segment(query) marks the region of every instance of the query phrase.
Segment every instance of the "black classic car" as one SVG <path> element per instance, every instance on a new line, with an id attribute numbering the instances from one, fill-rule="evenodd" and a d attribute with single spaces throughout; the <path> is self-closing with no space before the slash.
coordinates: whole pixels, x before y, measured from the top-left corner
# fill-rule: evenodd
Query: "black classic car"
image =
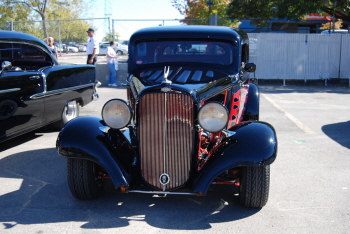
<path id="1" fill-rule="evenodd" d="M 206 195 L 210 184 L 219 184 L 230 186 L 239 192 L 239 199 L 245 207 L 262 207 L 267 203 L 269 191 L 270 164 L 274 162 L 277 152 L 277 142 L 275 130 L 270 124 L 259 121 L 259 89 L 249 78 L 249 72 L 255 72 L 255 64 L 249 63 L 249 45 L 247 35 L 234 29 L 226 27 L 192 26 L 149 27 L 135 32 L 130 39 L 129 48 L 127 101 L 119 99 L 112 99 L 103 106 L 102 117 L 80 117 L 69 122 L 60 133 L 57 140 L 57 149 L 59 154 L 67 158 L 67 171 L 68 183 L 73 196 L 79 199 L 93 199 L 98 197 L 102 191 L 106 180 L 111 179 L 115 187 L 126 193 L 130 192 L 164 194 Z"/>
<path id="2" fill-rule="evenodd" d="M 23 33 L 7 31 L 0 31 L 0 63 L 2 67 L 0 75 L 0 142 L 44 126 L 49 124 L 53 124 L 57 128 L 61 129 L 65 123 L 79 115 L 79 107 L 87 105 L 94 99 L 98 98 L 95 87 L 95 67 L 91 65 L 72 65 L 62 66 L 58 62 L 48 46 L 41 40 L 33 36 Z"/>

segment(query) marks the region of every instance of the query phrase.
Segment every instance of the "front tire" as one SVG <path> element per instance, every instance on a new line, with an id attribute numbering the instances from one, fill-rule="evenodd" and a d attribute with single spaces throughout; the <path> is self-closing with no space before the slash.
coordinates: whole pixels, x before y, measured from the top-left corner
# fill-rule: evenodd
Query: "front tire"
<path id="1" fill-rule="evenodd" d="M 95 163 L 91 161 L 83 159 L 77 159 L 67 158 L 67 174 L 68 184 L 72 195 L 78 199 L 84 200 L 88 200 L 95 199 L 103 192 L 104 187 L 104 183 L 103 179 L 99 179 L 98 176 L 99 171 L 99 166 Z"/>
<path id="2" fill-rule="evenodd" d="M 246 207 L 255 208 L 262 208 L 267 203 L 268 199 L 269 192 L 270 176 L 270 168 L 269 164 L 264 166 L 257 166 L 253 167 L 253 166 L 242 167 L 241 172 L 240 183 L 240 187 L 239 198 L 242 205 Z"/>

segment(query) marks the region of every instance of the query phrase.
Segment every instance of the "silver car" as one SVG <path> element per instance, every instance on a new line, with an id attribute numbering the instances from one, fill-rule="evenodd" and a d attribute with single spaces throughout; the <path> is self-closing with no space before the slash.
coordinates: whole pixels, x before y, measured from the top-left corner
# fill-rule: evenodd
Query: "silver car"
<path id="1" fill-rule="evenodd" d="M 125 46 L 118 43 L 116 43 L 116 47 L 114 49 L 118 55 L 127 55 L 128 53 L 128 46 Z M 107 47 L 109 46 L 109 43 L 100 43 L 100 46 L 99 55 L 105 55 L 107 51 Z"/>

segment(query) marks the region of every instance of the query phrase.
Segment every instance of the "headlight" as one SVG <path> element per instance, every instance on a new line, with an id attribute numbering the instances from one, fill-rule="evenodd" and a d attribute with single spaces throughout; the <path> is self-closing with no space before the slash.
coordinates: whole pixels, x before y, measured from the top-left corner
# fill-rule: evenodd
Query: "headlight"
<path id="1" fill-rule="evenodd" d="M 199 110 L 198 119 L 200 126 L 206 131 L 215 133 L 220 131 L 226 127 L 228 122 L 228 112 L 227 108 L 220 103 L 216 102 L 208 102 Z"/>
<path id="2" fill-rule="evenodd" d="M 130 108 L 125 101 L 118 99 L 112 99 L 105 104 L 102 110 L 102 117 L 105 122 L 109 127 L 117 129 L 120 129 L 128 125 L 131 119 L 132 113 L 131 115 L 131 110 Z"/>

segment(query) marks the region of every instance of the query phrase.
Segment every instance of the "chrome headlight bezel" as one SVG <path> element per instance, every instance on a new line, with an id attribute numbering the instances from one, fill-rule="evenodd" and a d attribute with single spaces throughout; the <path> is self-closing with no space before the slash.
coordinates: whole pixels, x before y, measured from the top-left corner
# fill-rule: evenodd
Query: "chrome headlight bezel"
<path id="1" fill-rule="evenodd" d="M 104 121 L 110 128 L 117 129 L 121 129 L 125 127 L 130 123 L 132 116 L 132 112 L 130 107 L 127 103 L 127 102 L 121 99 L 111 99 L 103 106 L 101 114 Z"/>
<path id="2" fill-rule="evenodd" d="M 198 116 L 198 122 L 201 127 L 206 131 L 213 133 L 215 133 L 219 132 L 227 127 L 228 122 L 229 118 L 229 113 L 227 109 L 222 103 L 213 101 L 205 104 L 199 109 Z"/>

